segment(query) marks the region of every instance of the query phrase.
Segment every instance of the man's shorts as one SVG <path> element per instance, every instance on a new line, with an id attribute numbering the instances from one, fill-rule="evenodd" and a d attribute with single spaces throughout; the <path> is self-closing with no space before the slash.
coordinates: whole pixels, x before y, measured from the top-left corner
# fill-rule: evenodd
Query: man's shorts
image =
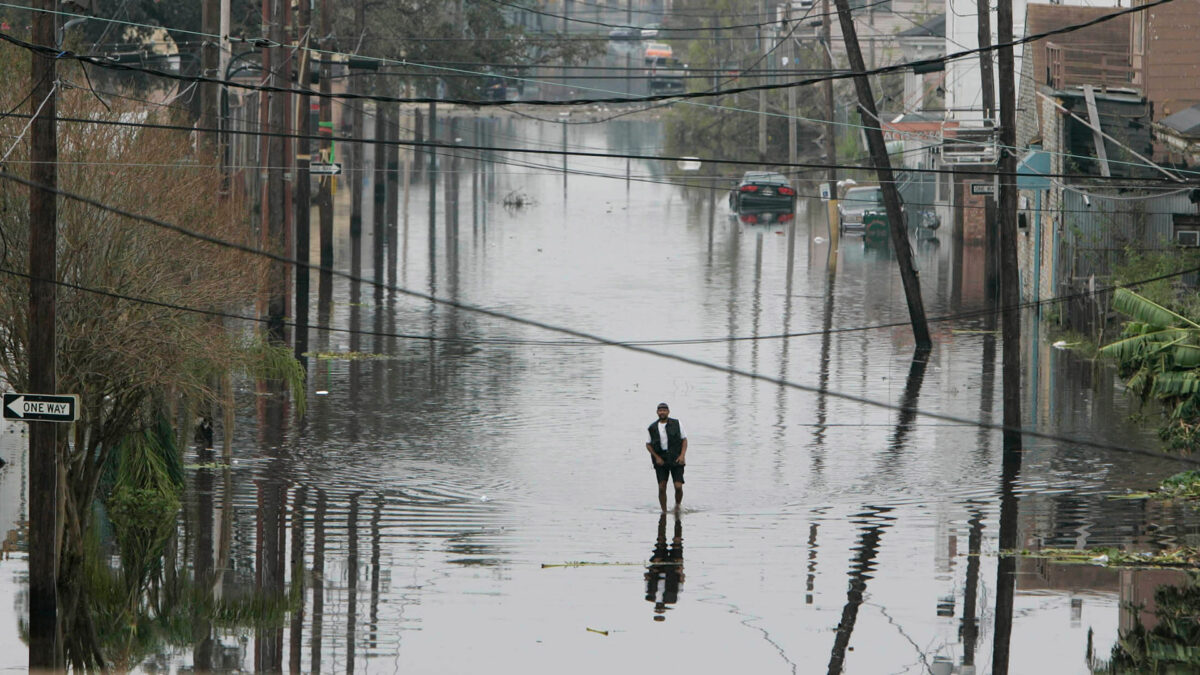
<path id="1" fill-rule="evenodd" d="M 663 465 L 654 464 L 654 468 L 656 473 L 657 479 L 659 483 L 666 482 L 669 475 L 675 483 L 684 483 L 684 470 L 686 465 L 679 465 L 675 464 Z"/>

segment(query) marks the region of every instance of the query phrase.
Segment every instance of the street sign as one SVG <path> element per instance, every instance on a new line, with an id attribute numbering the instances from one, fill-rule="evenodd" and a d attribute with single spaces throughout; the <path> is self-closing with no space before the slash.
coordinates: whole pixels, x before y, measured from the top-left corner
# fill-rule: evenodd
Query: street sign
<path id="1" fill-rule="evenodd" d="M 995 194 L 995 185 L 991 183 L 970 183 L 970 190 L 972 195 L 991 195 Z"/>
<path id="2" fill-rule="evenodd" d="M 4 393 L 3 398 L 3 418 L 7 420 L 28 421 L 73 422 L 78 420 L 79 401 L 77 395 L 54 395 L 19 393 Z"/>
<path id="3" fill-rule="evenodd" d="M 821 200 L 827 202 L 832 198 L 832 191 L 829 182 L 824 182 L 820 184 L 820 196 Z"/>
<path id="4" fill-rule="evenodd" d="M 309 166 L 309 173 L 315 175 L 340 175 L 342 168 L 340 163 L 311 163 Z"/>
<path id="5" fill-rule="evenodd" d="M 680 170 L 687 171 L 696 171 L 700 169 L 703 163 L 697 157 L 683 157 L 678 160 L 677 164 Z"/>

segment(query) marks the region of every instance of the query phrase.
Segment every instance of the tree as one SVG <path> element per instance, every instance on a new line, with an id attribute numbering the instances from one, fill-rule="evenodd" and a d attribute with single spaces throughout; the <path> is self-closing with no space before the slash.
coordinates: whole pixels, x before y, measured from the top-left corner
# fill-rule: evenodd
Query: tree
<path id="1" fill-rule="evenodd" d="M 59 528 L 59 609 L 67 655 L 78 668 L 102 664 L 82 573 L 95 500 L 117 494 L 120 483 L 105 495 L 100 482 L 118 447 L 138 447 L 137 438 L 200 404 L 223 396 L 211 386 L 215 375 L 237 372 L 287 378 L 296 394 L 304 373 L 286 351 L 264 346 L 253 331 L 213 320 L 211 313 L 250 314 L 266 273 L 265 258 L 204 242 L 65 197 L 59 199 L 57 337 L 59 391 L 80 395 L 80 419 L 69 433 L 59 433 Z M 220 172 L 193 160 L 190 135 L 179 131 L 94 124 L 59 124 L 59 188 L 121 209 L 169 222 L 212 238 L 253 246 L 256 239 L 241 202 L 219 199 Z M 12 180 L 0 180 L 0 375 L 17 391 L 28 383 L 27 330 L 28 282 L 23 273 L 28 255 L 28 188 Z M 114 106 L 110 112 L 86 90 L 61 91 L 59 107 L 65 117 L 172 122 L 163 115 Z M 127 514 L 137 514 L 149 490 L 163 485 L 138 479 L 123 486 L 132 490 L 119 498 Z M 15 76 L 0 95 L 3 107 L 14 108 L 30 84 Z M 8 171 L 19 175 L 27 168 L 28 143 L 13 144 Z M 0 49 L 0 72 L 22 73 L 19 49 Z M 24 119 L 0 119 L 0 134 L 20 140 Z M 141 526 L 128 519 L 129 529 Z"/>
<path id="2" fill-rule="evenodd" d="M 1143 399 L 1158 399 L 1164 406 L 1167 422 L 1159 431 L 1169 448 L 1191 452 L 1200 447 L 1200 324 L 1178 313 L 1125 288 L 1118 288 L 1113 296 L 1113 308 L 1131 317 L 1120 339 L 1101 348 L 1100 352 L 1117 359 L 1128 388 Z"/>

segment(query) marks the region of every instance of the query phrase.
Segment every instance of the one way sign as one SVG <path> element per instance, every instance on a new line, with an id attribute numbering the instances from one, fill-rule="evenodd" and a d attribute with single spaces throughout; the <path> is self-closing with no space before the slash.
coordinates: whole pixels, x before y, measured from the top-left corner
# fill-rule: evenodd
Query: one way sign
<path id="1" fill-rule="evenodd" d="M 3 416 L 6 420 L 29 421 L 74 422 L 78 419 L 79 402 L 77 395 L 54 395 L 19 393 L 4 393 L 3 398 Z"/>

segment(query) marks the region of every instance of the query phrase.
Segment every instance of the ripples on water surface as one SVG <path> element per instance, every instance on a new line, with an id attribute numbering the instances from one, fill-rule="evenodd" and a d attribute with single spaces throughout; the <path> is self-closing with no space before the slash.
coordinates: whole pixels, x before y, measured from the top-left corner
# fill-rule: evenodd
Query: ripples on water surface
<path id="1" fill-rule="evenodd" d="M 386 354 L 386 360 L 310 361 L 309 417 L 274 440 L 259 427 L 251 391 L 243 391 L 231 469 L 194 468 L 179 540 L 189 563 L 197 531 L 230 529 L 226 593 L 250 594 L 260 566 L 277 564 L 291 584 L 304 583 L 304 605 L 277 632 L 221 629 L 218 669 L 282 668 L 433 673 L 544 672 L 824 672 L 833 664 L 858 673 L 927 672 L 945 662 L 990 670 L 995 613 L 1000 450 L 997 434 L 811 391 L 821 385 L 844 395 L 971 419 L 999 420 L 999 345 L 976 321 L 935 324 L 936 349 L 915 368 L 906 326 L 790 338 L 647 345 L 651 349 L 801 383 L 809 390 L 790 389 L 621 348 L 546 344 L 578 339 L 400 296 L 352 305 L 349 287 L 337 285 L 331 322 L 375 332 L 489 340 L 443 342 L 334 333 L 313 336 L 318 350 Z M 746 226 L 729 217 L 723 199 L 654 183 L 570 175 L 564 204 L 561 174 L 501 166 L 479 176 L 480 199 L 470 200 L 473 164 L 463 160 L 457 226 L 439 185 L 434 238 L 430 240 L 426 183 L 414 182 L 404 226 L 402 283 L 414 289 L 621 341 L 767 336 L 908 321 L 894 261 L 855 238 L 844 238 L 830 289 L 822 204 L 800 204 L 791 270 L 786 226 Z M 1019 538 L 1023 547 L 1157 546 L 1196 541 L 1197 519 L 1185 509 L 1107 497 L 1147 486 L 1177 469 L 1173 464 L 1031 438 L 1020 478 Z M 1013 612 L 1011 672 L 1084 672 L 1088 630 L 1103 658 L 1118 635 L 1120 594 L 1142 598 L 1154 584 L 1111 570 L 1022 560 Z M 1152 436 L 1125 424 L 1128 402 L 1111 392 L 1112 375 L 1045 346 L 1027 322 L 1025 421 L 1047 432 L 1152 448 Z M 685 508 L 662 529 L 643 435 L 659 400 L 668 400 L 690 438 Z M 977 308 L 982 294 L 971 248 L 958 252 L 948 238 L 916 247 L 929 314 L 939 316 Z M 0 603 L 7 607 L 0 667 L 21 667 L 24 653 L 15 642 L 23 553 L 0 563 Z M 2 525 L 15 531 L 23 506 L 23 459 L 0 471 Z M 608 137 L 586 126 L 571 128 L 572 144 L 620 149 L 636 134 L 655 134 L 645 123 L 626 123 Z M 560 141 L 557 124 L 489 122 L 493 141 L 506 134 Z M 513 189 L 536 196 L 536 206 L 507 212 L 497 202 Z M 590 158 L 571 167 L 624 175 L 625 163 Z M 190 668 L 197 656 L 187 644 L 167 651 L 164 662 Z M 682 564 L 646 566 L 674 546 L 683 552 Z M 4 434 L 4 458 L 21 458 L 22 438 Z M 302 573 L 294 576 L 287 562 L 293 543 L 302 550 Z M 263 525 L 279 528 L 278 546 L 263 546 Z M 630 174 L 659 180 L 647 165 L 633 164 Z"/>

